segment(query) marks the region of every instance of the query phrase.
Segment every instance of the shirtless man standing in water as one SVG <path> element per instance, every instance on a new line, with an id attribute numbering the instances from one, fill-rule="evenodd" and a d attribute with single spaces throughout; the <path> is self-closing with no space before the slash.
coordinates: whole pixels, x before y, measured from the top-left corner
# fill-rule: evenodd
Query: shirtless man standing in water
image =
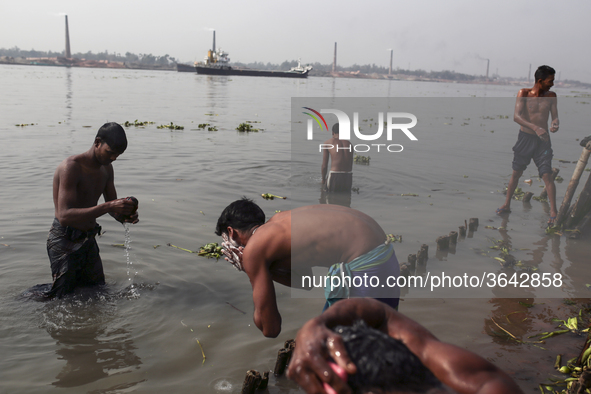
<path id="1" fill-rule="evenodd" d="M 329 192 L 350 192 L 352 185 L 352 177 L 353 155 L 351 143 L 347 140 L 339 140 L 339 125 L 337 122 L 332 128 L 332 138 L 328 139 L 324 144 L 333 146 L 329 149 L 323 149 L 323 157 L 321 169 L 323 187 Z M 327 178 L 327 173 L 329 158 L 331 162 L 330 171 Z"/>
<path id="2" fill-rule="evenodd" d="M 96 222 L 96 218 L 108 213 L 120 222 L 138 223 L 137 200 L 130 198 L 117 199 L 112 162 L 126 150 L 127 142 L 124 129 L 118 123 L 107 123 L 99 129 L 92 146 L 87 152 L 66 158 L 56 169 L 53 181 L 53 196 L 55 208 L 55 218 L 49 233 L 47 248 L 50 261 L 53 280 L 52 289 L 44 295 L 49 298 L 60 297 L 73 291 L 76 286 L 100 285 L 105 283 L 102 262 L 99 255 L 99 249 L 95 239 L 101 228 Z M 105 203 L 97 204 L 101 195 L 104 195 Z"/>
<path id="3" fill-rule="evenodd" d="M 531 88 L 524 88 L 519 91 L 516 102 L 514 116 L 514 121 L 520 125 L 520 130 L 517 142 L 513 148 L 514 156 L 512 167 L 513 171 L 509 184 L 504 205 L 497 209 L 497 214 L 509 213 L 511 200 L 520 178 L 532 158 L 538 169 L 540 177 L 544 180 L 550 204 L 550 218 L 547 226 L 553 226 L 557 215 L 556 200 L 556 190 L 554 182 L 551 177 L 552 169 L 551 162 L 553 155 L 550 138 L 547 130 L 549 115 L 553 118 L 549 131 L 555 133 L 559 128 L 559 122 L 557 108 L 557 95 L 549 90 L 554 84 L 555 70 L 548 66 L 544 65 L 539 67 L 535 73 L 535 85 Z"/>

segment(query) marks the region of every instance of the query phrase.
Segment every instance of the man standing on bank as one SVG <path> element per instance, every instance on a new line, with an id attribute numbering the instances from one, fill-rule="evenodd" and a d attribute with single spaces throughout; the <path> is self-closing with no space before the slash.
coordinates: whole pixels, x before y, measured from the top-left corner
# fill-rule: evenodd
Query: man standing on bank
<path id="1" fill-rule="evenodd" d="M 513 171 L 508 187 L 505 204 L 496 210 L 497 214 L 509 213 L 511 200 L 520 178 L 532 158 L 538 169 L 540 177 L 544 180 L 550 204 L 550 218 L 547 226 L 553 226 L 557 215 L 556 200 L 556 190 L 554 182 L 551 177 L 552 169 L 551 162 L 553 155 L 550 138 L 547 130 L 549 114 L 552 118 L 550 132 L 556 132 L 559 128 L 559 123 L 557 107 L 557 95 L 549 90 L 554 84 L 555 70 L 549 66 L 543 65 L 538 68 L 535 73 L 535 83 L 533 87 L 521 89 L 518 94 L 515 107 L 514 121 L 520 125 L 518 140 L 513 148 L 514 156 L 512 167 Z"/>
<path id="2" fill-rule="evenodd" d="M 95 236 L 100 233 L 101 228 L 96 222 L 96 218 L 108 213 L 121 223 L 135 223 L 139 221 L 137 211 L 137 200 L 132 197 L 117 199 L 112 162 L 126 150 L 127 141 L 124 129 L 117 123 L 112 122 L 105 124 L 99 129 L 91 148 L 84 153 L 68 157 L 56 169 L 53 180 L 53 195 L 55 210 L 55 217 L 48 237 L 47 248 L 52 270 L 53 284 L 51 290 L 45 294 L 47 298 L 61 297 L 79 286 L 101 285 L 105 283 L 103 268 Z M 98 205 L 98 200 L 102 194 L 106 202 Z"/>

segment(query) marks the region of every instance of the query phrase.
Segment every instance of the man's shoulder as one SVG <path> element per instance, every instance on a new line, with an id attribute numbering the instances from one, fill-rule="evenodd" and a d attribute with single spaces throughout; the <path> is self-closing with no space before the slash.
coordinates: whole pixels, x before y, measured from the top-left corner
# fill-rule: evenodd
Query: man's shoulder
<path id="1" fill-rule="evenodd" d="M 68 157 L 61 162 L 56 169 L 56 173 L 60 174 L 64 174 L 66 176 L 71 176 L 80 172 L 82 166 L 79 155 L 75 155 Z"/>
<path id="2" fill-rule="evenodd" d="M 528 97 L 532 89 L 530 88 L 523 88 L 519 90 L 517 97 Z"/>

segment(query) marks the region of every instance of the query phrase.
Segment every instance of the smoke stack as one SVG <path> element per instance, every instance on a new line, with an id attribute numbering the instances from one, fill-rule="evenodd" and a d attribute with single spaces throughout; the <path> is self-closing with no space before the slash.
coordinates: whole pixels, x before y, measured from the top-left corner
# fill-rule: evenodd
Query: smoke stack
<path id="1" fill-rule="evenodd" d="M 389 70 L 389 75 L 393 74 L 392 73 L 392 69 L 393 55 L 393 49 L 391 49 L 390 65 Z"/>
<path id="2" fill-rule="evenodd" d="M 332 72 L 336 72 L 337 56 L 337 43 L 335 42 L 334 52 L 334 56 L 333 63 Z"/>
<path id="3" fill-rule="evenodd" d="M 70 43 L 69 37 L 68 18 L 66 14 L 65 19 L 65 38 L 66 42 L 65 53 L 65 58 L 71 58 Z"/>
<path id="4" fill-rule="evenodd" d="M 529 64 L 528 79 L 528 84 L 531 83 L 531 63 Z"/>
<path id="5" fill-rule="evenodd" d="M 215 49 L 216 45 L 215 40 L 215 29 L 213 32 L 213 47 L 212 52 L 215 53 Z"/>
<path id="6" fill-rule="evenodd" d="M 489 64 L 490 60 L 488 58 L 487 61 L 487 63 L 486 78 L 487 83 L 489 80 Z"/>

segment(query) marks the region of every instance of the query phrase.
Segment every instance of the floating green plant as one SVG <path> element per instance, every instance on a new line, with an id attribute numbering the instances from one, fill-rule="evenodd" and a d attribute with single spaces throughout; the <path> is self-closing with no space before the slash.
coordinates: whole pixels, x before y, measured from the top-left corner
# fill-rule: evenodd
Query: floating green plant
<path id="1" fill-rule="evenodd" d="M 216 242 L 212 243 L 209 243 L 203 246 L 199 249 L 198 254 L 199 256 L 203 256 L 209 258 L 216 258 L 216 260 L 223 256 L 222 249 L 221 245 L 220 247 Z"/>
<path id="2" fill-rule="evenodd" d="M 157 126 L 158 129 L 162 129 L 167 128 L 171 130 L 183 130 L 184 128 L 183 126 L 177 125 L 176 125 L 172 122 L 169 124 Z"/>
<path id="3" fill-rule="evenodd" d="M 138 121 L 136 118 L 136 120 L 132 122 L 126 121 L 124 122 L 124 126 L 127 127 L 133 126 L 137 127 L 141 127 L 145 126 L 149 124 L 153 124 L 156 122 L 146 121 Z"/>
<path id="4" fill-rule="evenodd" d="M 365 164 L 369 165 L 370 161 L 370 157 L 369 156 L 355 155 L 354 158 L 354 163 L 359 164 Z"/>
<path id="5" fill-rule="evenodd" d="M 276 198 L 281 199 L 287 199 L 287 197 L 285 197 L 274 195 L 269 193 L 265 193 L 260 195 L 267 200 L 272 200 Z"/>
<path id="6" fill-rule="evenodd" d="M 387 234 L 386 244 L 387 243 L 402 242 L 402 236 L 400 235 Z"/>
<path id="7" fill-rule="evenodd" d="M 241 123 L 236 129 L 237 131 L 242 132 L 257 132 L 260 130 L 255 128 L 250 124 L 248 123 Z"/>

